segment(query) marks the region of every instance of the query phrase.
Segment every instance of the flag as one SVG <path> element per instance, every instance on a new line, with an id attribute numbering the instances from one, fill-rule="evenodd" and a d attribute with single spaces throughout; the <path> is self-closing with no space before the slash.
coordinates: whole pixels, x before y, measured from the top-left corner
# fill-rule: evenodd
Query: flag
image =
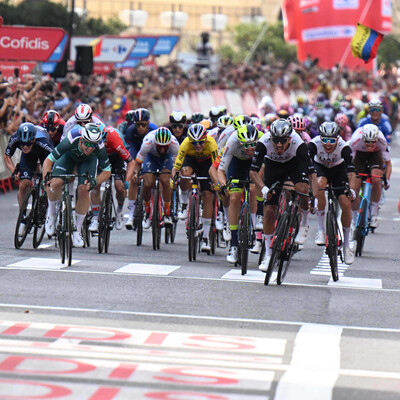
<path id="1" fill-rule="evenodd" d="M 89 42 L 89 45 L 92 46 L 93 52 L 93 56 L 94 58 L 100 56 L 101 54 L 102 41 L 102 37 L 99 37 Z"/>
<path id="2" fill-rule="evenodd" d="M 377 51 L 380 44 L 383 38 L 382 34 L 359 23 L 358 22 L 356 31 L 351 41 L 351 47 L 353 56 L 362 59 L 367 63 L 376 57 Z"/>

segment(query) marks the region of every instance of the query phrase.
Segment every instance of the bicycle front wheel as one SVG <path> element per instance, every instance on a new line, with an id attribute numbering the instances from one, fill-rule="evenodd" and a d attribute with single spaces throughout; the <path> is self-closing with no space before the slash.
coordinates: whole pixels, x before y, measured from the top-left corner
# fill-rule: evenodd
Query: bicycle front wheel
<path id="1" fill-rule="evenodd" d="M 153 250 L 158 250 L 160 247 L 160 239 L 161 235 L 160 220 L 161 211 L 160 204 L 160 194 L 158 189 L 155 189 L 153 195 L 153 205 L 151 225 L 152 225 L 152 238 Z"/>
<path id="2" fill-rule="evenodd" d="M 249 241 L 251 237 L 251 233 L 250 231 L 251 227 L 250 220 L 250 208 L 249 204 L 245 203 L 242 208 L 239 223 L 239 242 L 240 254 L 241 274 L 244 275 L 247 273 L 248 258 L 249 248 Z"/>
<path id="3" fill-rule="evenodd" d="M 43 194 L 38 198 L 37 203 L 36 210 L 35 223 L 33 235 L 33 248 L 37 249 L 43 239 L 45 232 L 45 222 L 47 209 L 48 205 L 47 194 L 43 190 Z"/>
<path id="4" fill-rule="evenodd" d="M 143 193 L 142 186 L 139 186 L 136 203 L 135 209 L 134 218 L 136 229 L 136 245 L 139 246 L 142 244 L 143 232 L 143 225 L 144 209 L 143 211 L 144 206 Z"/>
<path id="5" fill-rule="evenodd" d="M 368 217 L 367 202 L 364 198 L 361 201 L 360 209 L 359 213 L 357 217 L 354 238 L 356 242 L 356 249 L 355 256 L 361 256 L 363 249 L 365 241 L 365 237 L 368 231 L 368 224 L 367 219 Z"/>
<path id="6" fill-rule="evenodd" d="M 330 210 L 328 210 L 326 218 L 326 223 L 327 245 L 327 251 L 330 263 L 332 278 L 335 282 L 339 280 L 338 269 L 338 228 L 335 214 Z"/>
<path id="7" fill-rule="evenodd" d="M 197 241 L 197 235 L 196 237 L 197 231 L 197 197 L 193 196 L 190 200 L 188 220 L 187 224 L 188 238 L 188 253 L 189 261 L 196 261 Z"/>
<path id="8" fill-rule="evenodd" d="M 111 191 L 107 188 L 104 192 L 100 207 L 98 220 L 99 224 L 98 233 L 98 253 L 102 253 L 103 251 L 108 252 L 109 233 L 110 235 L 109 228 L 110 223 L 109 218 L 109 209 L 111 205 Z"/>
<path id="9" fill-rule="evenodd" d="M 31 187 L 25 196 L 18 217 L 15 230 L 14 239 L 14 244 L 16 249 L 19 249 L 23 244 L 26 238 L 32 227 L 33 223 L 34 216 L 34 212 L 37 196 L 37 187 Z"/>

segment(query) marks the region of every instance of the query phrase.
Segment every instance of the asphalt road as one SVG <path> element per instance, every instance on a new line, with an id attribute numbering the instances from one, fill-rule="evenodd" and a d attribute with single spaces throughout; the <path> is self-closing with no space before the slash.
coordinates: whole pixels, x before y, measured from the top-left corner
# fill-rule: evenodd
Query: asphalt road
<path id="1" fill-rule="evenodd" d="M 400 170 L 399 145 L 392 146 L 394 171 L 390 189 L 380 212 L 380 226 L 373 235 L 367 237 L 363 255 L 350 266 L 340 264 L 341 278 L 336 284 L 331 280 L 327 261 L 322 249 L 313 244 L 317 218 L 311 217 L 309 238 L 303 250 L 295 256 L 283 285 L 263 286 L 263 274 L 257 270 L 257 257 L 251 255 L 249 273 L 244 276 L 224 260 L 228 249 L 218 249 L 215 257 L 200 253 L 195 263 L 187 260 L 187 244 L 183 224 L 179 224 L 176 244 L 162 244 L 159 252 L 152 249 L 150 232 L 145 231 L 144 246 L 136 247 L 134 231 L 112 231 L 110 253 L 99 254 L 93 242 L 91 248 L 73 249 L 74 264 L 69 268 L 62 265 L 53 241 L 46 239 L 40 249 L 33 250 L 30 236 L 20 250 L 14 249 L 13 238 L 18 209 L 15 192 L 0 195 L 0 399 L 143 399 L 196 400 L 200 399 L 235 400 L 277 399 L 281 400 L 398 399 L 400 395 L 400 331 L 399 214 L 397 206 L 400 195 Z"/>

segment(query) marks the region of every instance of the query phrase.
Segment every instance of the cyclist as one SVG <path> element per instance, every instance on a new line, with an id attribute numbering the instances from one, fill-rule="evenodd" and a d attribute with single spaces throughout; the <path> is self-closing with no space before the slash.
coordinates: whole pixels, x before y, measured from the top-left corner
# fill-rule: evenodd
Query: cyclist
<path id="1" fill-rule="evenodd" d="M 54 147 L 44 128 L 34 126 L 32 123 L 21 123 L 16 132 L 11 136 L 4 155 L 5 166 L 14 174 L 14 179 L 19 181 L 18 197 L 19 208 L 21 206 L 26 194 L 30 188 L 33 175 L 37 168 L 38 159 L 42 165 L 48 155 L 52 152 Z M 12 159 L 16 149 L 20 149 L 22 152 L 18 168 L 16 169 Z M 21 223 L 19 232 L 24 233 L 24 227 Z M 44 131 L 41 135 L 40 130 Z"/>
<path id="2" fill-rule="evenodd" d="M 144 137 L 151 131 L 157 129 L 156 125 L 150 122 L 150 112 L 144 108 L 139 108 L 134 111 L 133 116 L 134 124 L 129 127 L 126 132 L 125 139 L 129 147 L 129 151 L 133 159 L 135 159 L 142 145 Z M 136 179 L 131 179 L 128 195 L 128 202 L 129 216 L 127 221 L 125 224 L 126 229 L 130 230 L 133 229 L 135 205 L 136 201 L 138 186 Z"/>
<path id="3" fill-rule="evenodd" d="M 118 126 L 118 130 L 122 133 L 123 137 L 125 137 L 127 129 L 134 123 L 133 115 L 135 110 L 129 110 L 125 115 L 125 121 L 121 122 L 122 123 Z"/>
<path id="4" fill-rule="evenodd" d="M 187 120 L 185 113 L 182 111 L 174 111 L 170 114 L 169 119 L 169 126 L 167 126 L 178 141 L 180 145 L 185 138 L 186 138 L 187 134 L 187 130 L 188 128 L 186 124 Z"/>
<path id="5" fill-rule="evenodd" d="M 340 135 L 344 141 L 349 141 L 352 135 L 352 130 L 350 126 L 349 125 L 349 120 L 346 114 L 342 113 L 338 113 L 335 117 L 334 121 L 338 126 L 340 130 Z"/>
<path id="6" fill-rule="evenodd" d="M 116 129 L 111 126 L 106 126 L 102 123 L 98 125 L 102 133 L 102 139 L 105 146 L 111 167 L 111 173 L 114 174 L 114 182 L 116 193 L 116 199 L 118 204 L 116 212 L 116 217 L 115 226 L 117 230 L 121 230 L 123 225 L 123 207 L 126 195 L 126 191 L 129 187 L 129 183 L 132 178 L 135 164 L 133 159 L 127 149 L 121 133 Z M 100 207 L 100 183 L 91 192 L 91 199 L 93 216 L 89 227 L 89 231 L 94 232 L 98 232 L 98 218 Z"/>
<path id="7" fill-rule="evenodd" d="M 52 141 L 54 146 L 58 145 L 60 143 L 64 128 L 66 122 L 63 120 L 58 112 L 54 110 L 49 110 L 45 112 L 39 125 L 40 126 L 44 127 L 47 131 Z"/>
<path id="8" fill-rule="evenodd" d="M 169 129 L 165 127 L 160 127 L 148 134 L 144 140 L 135 160 L 135 178 L 137 181 L 139 171 L 142 165 L 143 187 L 143 196 L 145 207 L 145 218 L 143 222 L 143 228 L 147 229 L 151 227 L 150 210 L 151 191 L 155 183 L 155 177 L 154 173 L 158 170 L 164 173 L 160 177 L 164 210 L 164 216 L 163 218 L 164 224 L 172 224 L 170 213 L 171 198 L 170 173 L 172 169 L 174 160 L 178 153 L 179 145 L 178 140 L 174 137 Z"/>
<path id="9" fill-rule="evenodd" d="M 311 137 L 309 135 L 306 130 L 306 125 L 303 117 L 298 115 L 288 116 L 288 121 L 292 124 L 292 128 L 298 133 L 301 138 L 305 143 L 309 143 L 311 141 Z"/>
<path id="10" fill-rule="evenodd" d="M 308 145 L 311 159 L 317 175 L 317 186 L 314 190 L 314 195 L 318 202 L 317 218 L 318 222 L 318 230 L 315 239 L 315 243 L 319 246 L 325 245 L 325 211 L 326 203 L 325 192 L 317 189 L 325 188 L 328 182 L 334 187 L 342 187 L 345 182 L 350 182 L 350 187 L 354 187 L 355 175 L 355 168 L 352 161 L 351 148 L 343 139 L 340 135 L 340 127 L 334 122 L 324 122 L 319 128 L 320 136 L 315 137 Z M 350 190 L 351 199 L 346 194 L 344 189 L 336 189 L 335 193 L 342 211 L 341 218 L 343 229 L 343 242 L 344 262 L 347 264 L 352 264 L 354 260 L 354 253 L 350 246 L 351 214 L 351 200 L 354 200 L 356 196 L 354 190 Z"/>
<path id="11" fill-rule="evenodd" d="M 77 106 L 77 107 L 73 116 L 70 117 L 65 124 L 63 131 L 62 137 L 61 138 L 61 142 L 65 138 L 68 132 L 76 125 L 84 126 L 86 124 L 91 122 L 95 123 L 99 123 L 103 122 L 98 116 L 93 114 L 92 108 L 88 104 L 82 103 Z"/>
<path id="12" fill-rule="evenodd" d="M 387 146 L 387 142 L 383 134 L 375 124 L 368 124 L 359 128 L 354 132 L 350 141 L 350 146 L 353 153 L 353 160 L 357 173 L 367 173 L 369 166 L 371 174 L 380 177 L 383 175 L 384 165 L 385 163 L 385 172 L 388 183 L 390 178 L 392 169 L 389 152 Z M 378 218 L 379 202 L 381 194 L 381 178 L 372 177 L 371 206 L 370 205 L 371 219 L 369 226 L 372 228 L 378 228 Z M 353 223 L 355 223 L 360 201 L 358 196 L 352 204 L 352 215 Z M 354 190 L 358 194 L 361 186 L 361 179 L 357 178 L 355 181 Z M 384 188 L 388 189 L 389 185 L 385 184 Z"/>
<path id="13" fill-rule="evenodd" d="M 392 131 L 391 125 L 388 116 L 385 114 L 383 114 L 383 106 L 382 102 L 378 99 L 374 98 L 369 101 L 368 106 L 369 111 L 369 115 L 359 121 L 358 126 L 359 128 L 368 124 L 372 124 L 376 125 L 383 134 L 386 140 L 389 145 L 391 141 Z"/>
<path id="14" fill-rule="evenodd" d="M 307 146 L 296 132 L 293 131 L 290 122 L 284 119 L 278 119 L 272 123 L 268 132 L 258 141 L 250 170 L 250 177 L 255 184 L 260 189 L 265 200 L 263 225 L 264 223 L 265 256 L 259 267 L 261 271 L 266 272 L 268 267 L 271 253 L 270 248 L 274 230 L 274 224 L 280 192 L 280 190 L 276 190 L 272 196 L 268 195 L 269 187 L 274 183 L 278 181 L 282 182 L 289 181 L 293 183 L 297 191 L 306 194 L 309 190 L 309 179 L 308 175 L 311 174 L 314 181 L 315 175 L 313 172 Z M 308 202 L 306 197 L 301 196 L 300 201 L 302 218 L 300 228 L 295 240 L 296 244 L 304 244 L 307 238 L 308 230 Z M 264 180 L 259 176 L 258 172 L 261 168 L 263 163 L 265 165 Z"/>
<path id="15" fill-rule="evenodd" d="M 209 112 L 209 117 L 212 123 L 212 128 L 218 127 L 217 126 L 218 119 L 224 114 L 223 108 L 222 110 L 220 106 L 215 106 L 211 108 Z"/>
<path id="16" fill-rule="evenodd" d="M 205 177 L 209 177 L 209 168 L 216 158 L 218 154 L 218 148 L 214 139 L 208 136 L 205 127 L 200 124 L 189 125 L 188 136 L 180 145 L 178 154 L 172 172 L 172 179 L 181 170 L 181 175 L 189 177 L 195 172 L 198 176 Z M 201 251 L 207 252 L 211 250 L 208 236 L 211 223 L 212 211 L 212 195 L 209 181 L 201 180 L 200 185 L 203 203 L 203 211 L 202 218 L 204 231 L 203 232 L 203 240 L 201 246 Z M 180 183 L 181 193 L 181 211 L 179 217 L 186 220 L 188 214 L 187 207 L 189 199 L 189 190 L 191 186 L 190 180 L 186 179 L 182 179 Z"/>
<path id="17" fill-rule="evenodd" d="M 191 124 L 200 123 L 205 118 L 203 114 L 199 112 L 198 112 L 191 114 Z"/>
<path id="18" fill-rule="evenodd" d="M 44 178 L 52 170 L 53 177 L 49 185 L 48 196 L 49 202 L 45 226 L 46 232 L 50 236 L 54 234 L 55 230 L 56 215 L 59 204 L 63 186 L 63 179 L 57 177 L 57 175 L 70 174 L 77 168 L 78 175 L 82 175 L 88 172 L 90 178 L 79 177 L 78 184 L 78 196 L 75 207 L 75 228 L 72 239 L 74 247 L 83 247 L 84 243 L 81 231 L 82 225 L 89 207 L 89 191 L 109 178 L 111 174 L 111 168 L 99 126 L 94 123 L 88 123 L 83 127 L 77 127 L 71 130 L 66 137 L 48 156 L 44 161 L 42 173 Z M 97 163 L 102 171 L 96 178 L 96 173 Z"/>
<path id="19" fill-rule="evenodd" d="M 231 135 L 227 143 L 218 168 L 218 180 L 223 188 L 227 182 L 227 177 L 242 180 L 249 179 L 249 170 L 254 152 L 257 142 L 263 134 L 256 129 L 253 125 L 247 124 L 237 129 L 235 134 Z M 238 226 L 241 203 L 243 184 L 232 184 L 230 188 L 230 203 L 228 213 L 230 223 L 231 237 L 231 246 L 226 260 L 230 263 L 236 263 L 238 254 Z M 257 206 L 255 195 L 254 186 L 251 191 L 251 196 L 250 200 L 251 208 L 251 217 L 253 221 L 253 226 L 255 226 L 255 214 Z"/>
<path id="20" fill-rule="evenodd" d="M 220 133 L 218 143 L 218 149 L 222 149 L 226 144 L 229 138 L 232 133 L 243 125 L 247 124 L 251 124 L 251 119 L 249 116 L 245 115 L 239 115 L 233 119 L 233 123 L 231 124 L 224 130 Z"/>

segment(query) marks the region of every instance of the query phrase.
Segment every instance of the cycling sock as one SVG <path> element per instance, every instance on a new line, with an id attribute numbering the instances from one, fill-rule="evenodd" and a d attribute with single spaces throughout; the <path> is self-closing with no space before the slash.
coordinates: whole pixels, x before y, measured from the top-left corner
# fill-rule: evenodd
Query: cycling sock
<path id="1" fill-rule="evenodd" d="M 73 195 L 74 191 L 74 181 L 68 183 L 69 190 L 69 194 L 72 195 Z"/>
<path id="2" fill-rule="evenodd" d="M 378 214 L 378 212 L 379 202 L 371 202 L 371 215 L 373 216 L 377 216 Z"/>
<path id="3" fill-rule="evenodd" d="M 60 200 L 52 201 L 49 200 L 48 203 L 48 215 L 55 217 L 53 216 L 55 216 L 60 203 Z"/>
<path id="4" fill-rule="evenodd" d="M 266 234 L 264 235 L 265 245 L 265 254 L 266 256 L 270 256 L 271 254 L 271 249 L 270 247 L 272 242 L 273 234 Z"/>
<path id="5" fill-rule="evenodd" d="M 76 230 L 79 232 L 81 232 L 82 227 L 84 219 L 85 219 L 86 214 L 81 214 L 75 213 L 76 219 Z"/>
<path id="6" fill-rule="evenodd" d="M 94 217 L 97 217 L 99 215 L 99 211 L 100 205 L 96 204 L 95 206 L 93 203 L 92 208 L 92 213 Z"/>
<path id="7" fill-rule="evenodd" d="M 251 215 L 251 219 L 253 227 L 254 230 L 256 223 L 256 214 L 254 213 L 249 214 Z"/>
<path id="8" fill-rule="evenodd" d="M 129 214 L 129 218 L 133 218 L 134 213 L 135 209 L 135 205 L 136 201 L 134 200 L 129 200 L 128 205 Z"/>
<path id="9" fill-rule="evenodd" d="M 307 226 L 308 224 L 309 211 L 307 210 L 305 210 L 301 209 L 302 218 L 301 221 L 301 226 Z"/>
<path id="10" fill-rule="evenodd" d="M 230 207 L 225 207 L 225 206 L 223 207 L 224 211 L 224 217 L 227 224 L 229 224 L 228 212 L 229 208 Z"/>
<path id="11" fill-rule="evenodd" d="M 204 218 L 202 219 L 203 223 L 203 229 L 204 227 L 203 234 L 203 238 L 208 238 L 209 236 L 210 227 L 211 223 L 211 219 L 209 218 Z"/>
<path id="12" fill-rule="evenodd" d="M 231 233 L 231 247 L 233 246 L 237 247 L 238 245 L 238 225 L 230 225 Z"/>
<path id="13" fill-rule="evenodd" d="M 349 243 L 350 235 L 351 228 L 349 227 L 345 228 L 344 226 L 343 228 L 343 246 L 345 247 L 349 247 Z"/>
<path id="14" fill-rule="evenodd" d="M 325 210 L 318 210 L 317 212 L 318 230 L 321 231 L 325 231 Z"/>

